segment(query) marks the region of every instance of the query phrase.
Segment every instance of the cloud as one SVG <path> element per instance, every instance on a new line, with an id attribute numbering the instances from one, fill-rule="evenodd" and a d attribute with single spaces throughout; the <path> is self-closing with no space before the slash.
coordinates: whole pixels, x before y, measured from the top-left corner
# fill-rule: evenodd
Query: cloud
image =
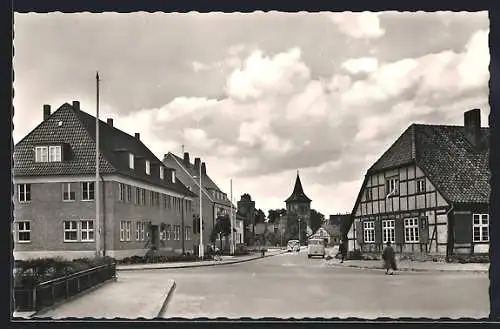
<path id="1" fill-rule="evenodd" d="M 344 13 L 333 13 L 329 15 L 332 22 L 338 27 L 340 31 L 351 37 L 359 39 L 362 38 L 379 38 L 385 34 L 385 30 L 380 25 L 379 13 L 368 12 L 356 13 L 351 12 L 347 13 L 343 12 Z"/>
<path id="2" fill-rule="evenodd" d="M 346 61 L 341 66 L 349 72 L 354 74 L 361 73 L 370 73 L 376 70 L 378 66 L 378 61 L 376 58 L 370 57 L 361 57 L 363 58 L 350 59 Z"/>
<path id="3" fill-rule="evenodd" d="M 298 84 L 309 78 L 310 72 L 307 66 L 301 60 L 301 49 L 292 47 L 289 51 L 277 54 L 272 57 L 265 56 L 262 51 L 258 50 L 254 51 L 245 61 L 242 68 L 233 71 L 227 81 L 226 90 L 228 96 L 242 101 L 259 98 L 266 94 L 288 94 L 296 90 Z"/>
<path id="4" fill-rule="evenodd" d="M 211 67 L 208 65 L 204 64 L 197 61 L 193 61 L 191 64 L 192 68 L 195 72 L 198 72 L 209 69 Z"/>

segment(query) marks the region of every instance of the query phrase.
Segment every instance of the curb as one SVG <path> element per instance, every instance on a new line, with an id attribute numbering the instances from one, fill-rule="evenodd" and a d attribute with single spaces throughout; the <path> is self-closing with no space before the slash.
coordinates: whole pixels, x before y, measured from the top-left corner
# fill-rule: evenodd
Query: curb
<path id="1" fill-rule="evenodd" d="M 106 284 L 117 281 L 117 277 L 114 277 L 85 290 L 59 302 L 52 305 L 46 307 L 40 310 L 35 312 L 27 318 L 32 318 L 39 317 L 43 318 L 43 314 L 55 309 L 60 306 L 64 304 L 72 301 L 83 296 L 92 292 L 100 288 Z"/>
<path id="2" fill-rule="evenodd" d="M 472 273 L 484 273 L 488 274 L 489 270 L 456 270 L 434 269 L 430 269 L 408 268 L 399 268 L 398 271 L 407 272 L 439 272 Z M 359 269 L 378 270 L 384 270 L 383 268 L 379 267 L 360 266 L 358 265 L 346 265 L 332 264 L 328 264 L 331 266 L 341 268 L 355 268 Z"/>
<path id="3" fill-rule="evenodd" d="M 165 295 L 165 297 L 163 300 L 163 301 L 158 310 L 155 310 L 155 312 L 153 318 L 161 318 L 165 312 L 167 308 L 167 306 L 176 287 L 176 282 L 172 280 L 169 281 L 173 281 L 172 282 L 168 290 Z"/>
<path id="4" fill-rule="evenodd" d="M 231 261 L 206 264 L 183 265 L 179 266 L 162 266 L 149 268 L 145 267 L 135 268 L 118 268 L 115 270 L 120 271 L 132 271 L 147 270 L 170 269 L 193 268 L 197 267 L 201 267 L 218 266 L 234 264 L 246 262 L 258 259 L 276 256 L 277 255 L 282 254 L 282 252 L 279 253 L 271 255 L 265 255 L 264 257 L 260 256 L 256 256 L 251 258 L 240 260 Z"/>

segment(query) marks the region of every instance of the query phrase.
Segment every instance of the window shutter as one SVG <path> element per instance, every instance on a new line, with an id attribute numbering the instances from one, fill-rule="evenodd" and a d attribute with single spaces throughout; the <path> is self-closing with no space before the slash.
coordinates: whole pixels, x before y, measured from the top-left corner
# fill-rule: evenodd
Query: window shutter
<path id="1" fill-rule="evenodd" d="M 472 243 L 472 214 L 454 214 L 454 239 L 455 243 Z"/>
<path id="2" fill-rule="evenodd" d="M 62 146 L 62 160 L 64 161 L 68 161 L 72 159 L 72 151 L 71 147 L 69 143 L 64 143 Z"/>
<path id="3" fill-rule="evenodd" d="M 404 242 L 404 222 L 403 218 L 396 218 L 395 221 L 395 243 L 398 244 L 403 244 Z"/>
<path id="4" fill-rule="evenodd" d="M 363 228 L 362 224 L 363 224 L 361 220 L 359 220 L 355 221 L 356 238 L 359 245 L 365 244 L 364 243 L 363 232 Z"/>
<path id="5" fill-rule="evenodd" d="M 375 221 L 374 226 L 375 224 L 375 243 L 378 244 L 382 243 L 383 242 L 382 235 L 382 228 L 381 219 L 379 218 L 378 217 Z"/>
<path id="6" fill-rule="evenodd" d="M 425 244 L 428 243 L 429 238 L 428 221 L 428 217 L 426 216 L 421 216 L 419 219 L 419 232 L 420 242 Z"/>

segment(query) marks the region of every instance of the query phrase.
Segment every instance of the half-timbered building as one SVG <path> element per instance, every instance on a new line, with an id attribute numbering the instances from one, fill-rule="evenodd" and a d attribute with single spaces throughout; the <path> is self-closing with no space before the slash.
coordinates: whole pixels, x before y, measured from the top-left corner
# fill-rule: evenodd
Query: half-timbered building
<path id="1" fill-rule="evenodd" d="M 395 244 L 397 252 L 444 258 L 456 254 L 487 254 L 489 249 L 489 196 L 490 192 L 489 149 L 489 128 L 481 128 L 480 109 L 475 109 L 464 113 L 464 126 L 412 124 L 378 160 L 367 171 L 352 212 L 352 219 L 348 234 L 349 250 L 360 250 L 364 252 L 380 252 L 384 244 L 388 241 Z"/>

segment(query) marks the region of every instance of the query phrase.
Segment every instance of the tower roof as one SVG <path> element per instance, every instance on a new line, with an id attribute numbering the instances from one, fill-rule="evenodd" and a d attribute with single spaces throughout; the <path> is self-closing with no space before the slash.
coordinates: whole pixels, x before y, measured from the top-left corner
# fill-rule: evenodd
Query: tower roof
<path id="1" fill-rule="evenodd" d="M 297 175 L 295 183 L 294 189 L 290 197 L 285 200 L 286 203 L 293 202 L 311 202 L 312 200 L 307 197 L 304 192 L 303 189 L 298 171 L 297 170 Z"/>

